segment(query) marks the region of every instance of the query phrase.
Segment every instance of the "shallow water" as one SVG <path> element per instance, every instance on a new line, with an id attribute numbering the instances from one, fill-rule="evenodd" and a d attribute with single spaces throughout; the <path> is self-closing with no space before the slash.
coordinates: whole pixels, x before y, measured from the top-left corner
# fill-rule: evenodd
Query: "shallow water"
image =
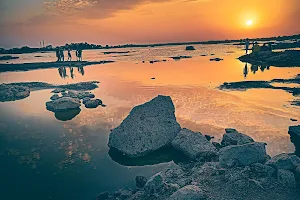
<path id="1" fill-rule="evenodd" d="M 110 64 L 89 66 L 79 69 L 74 67 L 71 75 L 71 69 L 66 67 L 68 77 L 61 77 L 56 69 L 46 69 L 23 72 L 12 72 L 0 74 L 0 83 L 38 81 L 58 84 L 62 84 L 96 80 L 100 82 L 99 87 L 92 92 L 106 104 L 106 108 L 100 107 L 93 109 L 81 108 L 81 111 L 65 113 L 58 116 L 46 110 L 45 104 L 51 96 L 50 90 L 36 91 L 31 93 L 30 97 L 20 101 L 0 103 L 0 142 L 1 168 L 0 172 L 2 193 L 12 199 L 94 199 L 97 193 L 108 190 L 134 186 L 134 179 L 136 175 L 150 176 L 164 168 L 176 165 L 176 159 L 170 155 L 162 156 L 155 155 L 145 159 L 130 161 L 121 158 L 108 151 L 107 143 L 110 130 L 120 124 L 134 106 L 150 100 L 159 94 L 170 95 L 176 108 L 176 117 L 182 126 L 197 131 L 215 136 L 218 141 L 224 133 L 224 128 L 232 127 L 251 136 L 256 140 L 268 143 L 267 150 L 270 155 L 274 155 L 284 152 L 294 152 L 294 147 L 287 132 L 288 127 L 300 123 L 290 121 L 290 117 L 300 120 L 299 107 L 289 105 L 296 98 L 282 90 L 254 89 L 246 91 L 220 91 L 217 87 L 224 82 L 251 80 L 270 80 L 276 78 L 291 78 L 300 73 L 300 68 L 279 68 L 270 66 L 252 66 L 241 62 L 236 59 L 243 53 L 238 47 L 229 45 L 195 45 L 197 51 L 185 51 L 185 46 L 107 50 L 83 51 L 84 58 L 88 60 L 113 60 L 118 61 Z M 55 60 L 54 53 L 26 54 L 20 55 L 20 59 L 11 62 L 47 62 Z M 194 58 L 175 61 L 168 57 L 189 54 Z M 128 54 L 114 54 L 104 55 L 103 51 L 133 51 Z M 225 58 L 220 62 L 212 62 L 208 60 L 215 57 Z M 164 60 L 168 61 L 149 64 L 149 60 Z M 206 53 L 209 56 L 199 56 Z"/>

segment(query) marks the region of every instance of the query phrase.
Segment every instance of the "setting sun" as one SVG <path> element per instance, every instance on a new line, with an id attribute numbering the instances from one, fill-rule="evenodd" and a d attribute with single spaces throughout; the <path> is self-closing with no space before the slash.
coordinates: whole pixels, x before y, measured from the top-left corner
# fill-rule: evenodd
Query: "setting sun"
<path id="1" fill-rule="evenodd" d="M 252 26 L 253 25 L 253 21 L 251 20 L 247 20 L 246 23 L 247 26 Z"/>

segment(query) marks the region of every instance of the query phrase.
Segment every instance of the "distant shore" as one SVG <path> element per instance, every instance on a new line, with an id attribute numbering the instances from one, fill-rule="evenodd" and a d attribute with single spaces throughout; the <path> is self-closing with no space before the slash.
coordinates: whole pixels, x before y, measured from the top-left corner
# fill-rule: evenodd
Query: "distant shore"
<path id="1" fill-rule="evenodd" d="M 73 43 L 62 46 L 57 46 L 65 49 L 69 48 L 74 50 L 78 48 L 84 50 L 103 49 L 107 49 L 130 48 L 141 48 L 148 47 L 171 46 L 186 45 L 209 44 L 230 44 L 235 43 L 232 45 L 244 45 L 244 39 L 235 39 L 231 40 L 225 39 L 227 40 L 215 40 L 205 41 L 183 42 L 164 43 L 148 44 L 136 44 L 114 45 L 110 46 L 105 44 L 105 46 L 93 44 L 83 43 Z M 39 52 L 41 53 L 52 52 L 56 50 L 52 45 L 48 45 L 48 46 L 40 48 L 33 48 L 26 46 L 20 48 L 16 48 L 8 49 L 0 48 L 0 54 L 14 54 L 35 53 Z M 296 34 L 298 35 L 282 36 L 271 37 L 259 38 L 252 38 L 248 40 L 253 41 L 262 41 L 266 42 L 271 41 L 279 41 L 279 42 L 287 40 L 291 40 L 295 41 L 295 44 L 288 43 L 280 44 L 278 49 L 293 48 L 300 47 L 296 41 L 300 39 L 300 34 Z"/>
<path id="2" fill-rule="evenodd" d="M 105 61 L 98 61 L 92 62 L 84 61 L 78 62 L 78 61 L 58 62 L 46 62 L 30 63 L 10 64 L 0 64 L 0 72 L 19 71 L 25 71 L 37 69 L 56 68 L 62 67 L 73 66 L 86 66 L 91 65 L 102 64 L 111 63 L 115 61 L 107 61 L 103 60 Z"/>

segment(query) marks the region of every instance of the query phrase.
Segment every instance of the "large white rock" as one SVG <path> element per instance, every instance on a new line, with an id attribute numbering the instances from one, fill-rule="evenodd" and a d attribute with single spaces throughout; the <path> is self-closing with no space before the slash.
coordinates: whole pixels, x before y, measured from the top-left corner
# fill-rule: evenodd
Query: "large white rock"
<path id="1" fill-rule="evenodd" d="M 278 155 L 277 155 L 270 159 L 266 164 L 267 165 L 269 165 L 277 169 L 290 170 L 294 170 L 299 164 L 300 166 L 300 158 L 295 155 L 283 153 Z"/>
<path id="2" fill-rule="evenodd" d="M 226 133 L 223 135 L 222 142 L 221 141 L 222 146 L 236 145 L 240 145 L 254 142 L 254 140 L 250 137 L 244 134 L 240 133 L 234 129 L 225 129 Z"/>
<path id="3" fill-rule="evenodd" d="M 178 190 L 170 196 L 169 200 L 203 200 L 207 199 L 207 197 L 199 187 L 194 185 L 188 185 Z"/>
<path id="4" fill-rule="evenodd" d="M 67 111 L 68 110 L 77 109 L 81 106 L 81 102 L 77 99 L 74 99 L 70 97 L 62 97 L 58 99 L 53 101 L 46 102 L 46 105 L 47 109 L 53 112 Z"/>
<path id="5" fill-rule="evenodd" d="M 223 166 L 230 166 L 236 164 L 243 166 L 246 166 L 255 163 L 263 163 L 266 161 L 267 157 L 265 145 L 265 143 L 253 142 L 254 143 L 250 143 L 242 145 L 234 145 L 225 147 L 220 149 L 219 154 L 219 161 L 222 167 Z"/>
<path id="6" fill-rule="evenodd" d="M 111 133 L 109 137 L 109 141 L 108 146 L 116 149 L 122 152 L 130 157 L 136 157 L 143 156 L 150 152 L 154 151 L 166 145 L 170 144 L 173 139 L 174 139 L 181 128 L 177 122 L 174 114 L 175 110 L 173 103 L 170 97 L 164 96 L 159 95 L 159 96 L 144 104 L 134 107 L 127 118 L 122 122 L 120 126 L 114 129 Z"/>
<path id="7" fill-rule="evenodd" d="M 206 158 L 217 155 L 217 149 L 207 140 L 205 136 L 204 136 L 200 133 L 194 132 L 190 130 L 186 129 L 182 129 L 175 138 L 172 142 L 172 146 L 176 149 L 182 152 L 186 155 L 192 159 L 202 158 Z"/>

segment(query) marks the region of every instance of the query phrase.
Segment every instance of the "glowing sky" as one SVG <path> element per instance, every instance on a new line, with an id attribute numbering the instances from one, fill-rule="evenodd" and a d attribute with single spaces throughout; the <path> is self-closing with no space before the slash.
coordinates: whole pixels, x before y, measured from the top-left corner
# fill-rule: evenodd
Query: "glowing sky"
<path id="1" fill-rule="evenodd" d="M 34 46 L 39 46 L 39 41 L 43 39 L 49 44 L 58 45 L 73 42 L 86 42 L 106 45 L 107 44 L 150 43 L 192 41 L 197 41 L 219 39 L 236 39 L 250 37 L 260 37 L 296 34 L 300 34 L 300 0 L 294 0 L 179 0 L 0 0 L 0 46 L 7 47 L 27 45 Z M 248 20 L 252 20 L 252 25 L 247 24 Z"/>

